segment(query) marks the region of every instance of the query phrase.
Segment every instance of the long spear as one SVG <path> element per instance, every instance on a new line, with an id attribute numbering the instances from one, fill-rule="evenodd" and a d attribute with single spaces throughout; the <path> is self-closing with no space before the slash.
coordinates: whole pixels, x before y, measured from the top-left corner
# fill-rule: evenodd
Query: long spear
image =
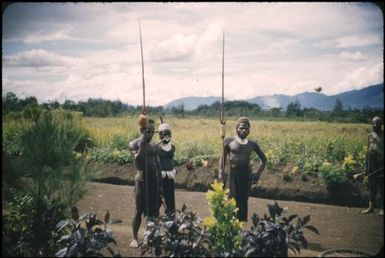
<path id="1" fill-rule="evenodd" d="M 144 146 L 144 152 L 145 158 L 144 162 L 145 167 L 144 168 L 145 185 L 145 189 L 146 199 L 145 197 L 146 205 L 146 214 L 148 218 L 149 207 L 149 203 L 148 186 L 148 161 L 147 144 L 145 141 Z M 147 115 L 147 111 L 145 103 L 145 88 L 144 69 L 143 49 L 142 42 L 142 36 L 141 31 L 140 16 L 139 19 L 139 26 L 140 40 L 141 54 L 142 74 L 142 80 L 143 98 L 142 115 L 146 116 Z M 146 126 L 148 126 L 148 121 L 146 121 Z M 148 119 L 147 117 L 146 120 Z"/>
<path id="2" fill-rule="evenodd" d="M 145 100 L 145 87 L 144 70 L 144 63 L 143 54 L 142 37 L 141 31 L 140 16 L 139 18 L 139 28 L 140 38 L 141 56 L 142 74 L 142 83 L 143 95 L 143 99 L 142 114 L 146 115 L 147 113 L 146 105 Z"/>
<path id="3" fill-rule="evenodd" d="M 220 163 L 222 174 L 224 174 L 224 170 L 225 156 L 224 158 L 225 152 L 224 145 L 225 131 L 225 127 L 226 121 L 224 118 L 224 56 L 225 38 L 225 34 L 223 30 L 223 39 L 222 58 L 222 100 L 220 108 L 220 129 L 222 141 L 222 156 L 221 165 Z"/>

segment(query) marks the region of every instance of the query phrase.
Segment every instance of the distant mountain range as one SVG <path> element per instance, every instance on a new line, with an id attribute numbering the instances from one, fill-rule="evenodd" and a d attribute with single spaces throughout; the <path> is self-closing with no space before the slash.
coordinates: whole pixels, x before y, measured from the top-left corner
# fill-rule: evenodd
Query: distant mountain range
<path id="1" fill-rule="evenodd" d="M 285 109 L 290 102 L 299 101 L 301 108 L 315 108 L 319 110 L 328 111 L 334 108 L 337 98 L 341 101 L 344 109 L 350 108 L 355 109 L 362 109 L 367 107 L 372 108 L 384 109 L 384 84 L 380 84 L 376 85 L 372 85 L 362 89 L 349 91 L 338 94 L 329 96 L 322 93 L 310 92 L 305 92 L 292 96 L 280 94 L 276 94 L 268 96 L 260 96 L 243 100 L 252 103 L 257 104 L 264 109 L 276 107 Z M 170 102 L 164 106 L 166 109 L 179 106 L 179 105 L 183 104 L 185 110 L 193 110 L 202 105 L 210 105 L 221 100 L 221 97 L 211 96 L 209 97 L 187 97 L 178 99 Z"/>

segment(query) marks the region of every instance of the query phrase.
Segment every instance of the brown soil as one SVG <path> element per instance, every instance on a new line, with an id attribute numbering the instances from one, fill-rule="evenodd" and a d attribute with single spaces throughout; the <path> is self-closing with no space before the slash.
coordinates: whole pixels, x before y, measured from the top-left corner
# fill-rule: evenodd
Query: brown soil
<path id="1" fill-rule="evenodd" d="M 355 249 L 366 251 L 376 254 L 383 248 L 384 238 L 384 217 L 377 214 L 362 215 L 360 212 L 367 202 L 367 197 L 365 185 L 359 182 L 351 182 L 345 186 L 332 192 L 319 184 L 320 180 L 314 175 L 307 175 L 305 179 L 299 175 L 290 175 L 291 180 L 284 179 L 283 175 L 292 169 L 288 166 L 279 170 L 266 170 L 258 183 L 252 186 L 252 196 L 249 200 L 249 218 L 254 211 L 261 215 L 267 212 L 267 204 L 273 204 L 275 199 L 281 207 L 286 207 L 286 214 L 297 214 L 302 217 L 311 214 L 310 224 L 314 226 L 320 231 L 320 236 L 305 230 L 305 236 L 309 243 L 308 249 L 303 249 L 299 255 L 289 251 L 289 256 L 316 257 L 323 251 L 336 248 Z M 103 164 L 101 168 L 101 173 L 98 181 L 110 183 L 88 183 L 89 191 L 86 195 L 78 204 L 80 212 L 96 212 L 101 218 L 108 209 L 112 218 L 118 218 L 123 220 L 122 224 L 112 225 L 113 235 L 118 244 L 117 248 L 124 257 L 137 257 L 141 255 L 139 249 L 132 249 L 127 246 L 132 239 L 131 222 L 135 207 L 133 200 L 133 191 L 134 177 L 136 172 L 134 166 L 123 166 Z M 176 207 L 180 208 L 184 202 L 188 209 L 196 212 L 199 217 L 203 218 L 210 215 L 207 199 L 203 192 L 207 191 L 209 185 L 213 180 L 213 176 L 216 172 L 215 166 L 187 170 L 185 166 L 181 166 L 177 168 L 176 185 Z M 145 228 L 145 220 L 143 220 L 139 233 L 139 240 L 142 241 Z M 244 227 L 250 229 L 250 220 Z"/>
<path id="2" fill-rule="evenodd" d="M 368 201 L 368 193 L 367 186 L 361 181 L 356 181 L 350 180 L 336 189 L 327 189 L 321 182 L 316 173 L 309 173 L 302 175 L 298 173 L 296 174 L 291 173 L 293 166 L 294 165 L 290 164 L 277 169 L 265 169 L 258 183 L 251 186 L 251 196 L 256 197 L 280 200 L 286 200 L 327 204 L 344 205 L 358 207 L 363 207 L 367 205 Z M 195 167 L 190 170 L 187 169 L 185 165 L 178 166 L 175 181 L 175 188 L 184 190 L 206 192 L 213 181 L 218 170 L 217 161 L 213 161 L 206 167 Z M 136 171 L 134 165 L 125 165 L 121 166 L 113 164 L 100 164 L 101 175 L 95 181 L 99 182 L 123 185 L 134 185 L 134 178 Z"/>

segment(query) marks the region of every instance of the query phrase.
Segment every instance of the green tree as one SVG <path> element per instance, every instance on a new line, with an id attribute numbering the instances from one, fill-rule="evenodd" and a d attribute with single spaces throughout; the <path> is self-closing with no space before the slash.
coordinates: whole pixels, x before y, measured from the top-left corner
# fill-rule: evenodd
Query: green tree
<path id="1" fill-rule="evenodd" d="M 343 110 L 343 105 L 342 101 L 338 98 L 337 98 L 333 109 L 333 113 L 338 114 L 340 114 Z"/>
<path id="2" fill-rule="evenodd" d="M 3 234 L 14 241 L 7 242 L 5 250 L 8 255 L 35 256 L 53 256 L 56 249 L 54 242 L 55 223 L 64 218 L 70 207 L 74 205 L 86 192 L 85 183 L 94 176 L 95 172 L 91 164 L 86 161 L 77 158 L 73 151 L 82 137 L 82 132 L 79 128 L 79 123 L 70 115 L 56 116 L 59 114 L 47 111 L 42 113 L 35 123 L 24 131 L 21 136 L 22 148 L 22 154 L 19 160 L 7 160 L 4 175 L 7 180 L 11 178 L 18 183 L 11 184 L 14 188 L 8 190 L 14 192 L 13 198 L 7 199 L 10 209 L 10 215 L 4 218 L 6 228 Z M 25 201 L 25 207 L 21 206 L 18 198 Z M 22 165 L 15 167 L 16 162 Z M 16 224 L 20 226 L 10 226 Z"/>

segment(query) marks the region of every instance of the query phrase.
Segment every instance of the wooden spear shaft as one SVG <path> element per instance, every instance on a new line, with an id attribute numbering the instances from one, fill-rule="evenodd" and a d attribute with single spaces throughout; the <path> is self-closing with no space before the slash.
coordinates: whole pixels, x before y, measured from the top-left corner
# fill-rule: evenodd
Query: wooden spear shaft
<path id="1" fill-rule="evenodd" d="M 145 96 L 145 87 L 144 70 L 144 61 L 143 54 L 142 37 L 141 31 L 140 16 L 139 18 L 139 28 L 140 38 L 141 56 L 142 74 L 142 80 L 143 96 L 143 100 L 142 113 L 145 114 L 147 113 L 146 107 Z"/>
<path id="2" fill-rule="evenodd" d="M 148 180 L 148 163 L 147 142 L 145 142 L 144 145 L 144 166 L 145 192 L 146 198 L 145 196 L 146 208 L 146 214 L 148 218 L 149 209 L 149 205 Z M 141 54 L 142 74 L 142 79 L 143 99 L 142 114 L 146 115 L 147 113 L 145 102 L 145 88 L 144 69 L 143 49 L 142 42 L 142 36 L 141 31 L 140 16 L 139 18 L 139 26 L 140 40 Z"/>
<path id="3" fill-rule="evenodd" d="M 224 56 L 225 38 L 225 34 L 223 31 L 223 39 L 222 58 L 222 100 L 221 104 L 220 117 L 222 145 L 222 154 L 221 167 L 222 175 L 220 176 L 224 177 L 224 174 L 225 156 L 224 142 L 225 136 L 225 125 L 226 121 L 224 118 Z M 224 179 L 225 178 L 221 179 L 224 180 Z"/>

